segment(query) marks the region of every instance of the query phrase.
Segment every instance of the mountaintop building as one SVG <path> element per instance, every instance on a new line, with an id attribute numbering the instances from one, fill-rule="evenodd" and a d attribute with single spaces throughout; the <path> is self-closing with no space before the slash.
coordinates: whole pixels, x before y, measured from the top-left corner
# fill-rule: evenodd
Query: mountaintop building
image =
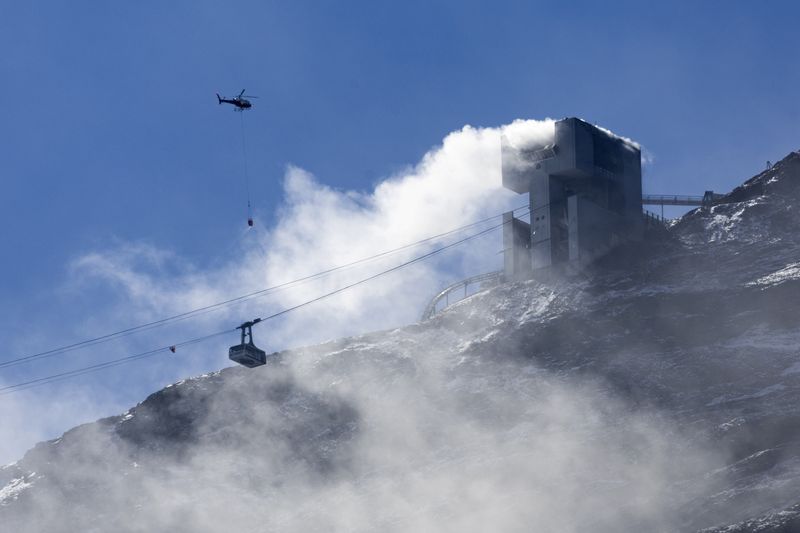
<path id="1" fill-rule="evenodd" d="M 504 272 L 507 280 L 528 278 L 538 270 L 554 267 L 580 268 L 622 242 L 642 239 L 644 224 L 642 213 L 641 151 L 638 145 L 577 118 L 566 118 L 555 123 L 555 135 L 551 144 L 515 146 L 505 137 L 501 141 L 503 186 L 521 194 L 529 193 L 530 223 L 515 218 L 512 212 L 504 214 Z"/>

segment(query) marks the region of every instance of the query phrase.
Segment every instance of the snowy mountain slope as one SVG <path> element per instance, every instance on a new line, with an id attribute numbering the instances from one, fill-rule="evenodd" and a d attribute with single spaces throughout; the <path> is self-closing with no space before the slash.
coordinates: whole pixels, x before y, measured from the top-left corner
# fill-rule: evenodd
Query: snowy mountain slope
<path id="1" fill-rule="evenodd" d="M 475 295 L 425 323 L 281 353 L 260 369 L 231 368 L 166 387 L 124 414 L 75 428 L 57 440 L 39 444 L 17 463 L 0 469 L 0 525 L 9 531 L 331 531 L 697 531 L 790 531 L 796 528 L 800 495 L 800 335 L 796 318 L 800 305 L 800 154 L 793 153 L 769 170 L 744 183 L 714 208 L 690 212 L 666 232 L 653 232 L 648 241 L 621 249 L 579 277 L 507 284 Z"/>

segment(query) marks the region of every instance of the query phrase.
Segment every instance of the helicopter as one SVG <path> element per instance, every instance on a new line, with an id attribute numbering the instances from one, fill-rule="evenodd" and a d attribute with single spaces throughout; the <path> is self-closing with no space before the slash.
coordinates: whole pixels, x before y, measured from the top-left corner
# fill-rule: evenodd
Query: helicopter
<path id="1" fill-rule="evenodd" d="M 252 107 L 252 103 L 247 99 L 248 98 L 258 98 L 255 96 L 248 95 L 246 99 L 244 94 L 245 90 L 243 89 L 237 96 L 231 99 L 228 99 L 219 95 L 219 93 L 216 94 L 219 104 L 226 103 L 232 104 L 237 108 L 236 111 L 243 111 Z"/>

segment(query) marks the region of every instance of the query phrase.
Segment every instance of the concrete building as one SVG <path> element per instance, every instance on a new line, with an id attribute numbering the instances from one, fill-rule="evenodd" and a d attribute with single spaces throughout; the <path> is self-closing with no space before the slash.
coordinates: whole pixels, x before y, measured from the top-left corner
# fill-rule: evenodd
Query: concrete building
<path id="1" fill-rule="evenodd" d="M 530 224 L 506 214 L 504 220 L 504 267 L 506 279 L 520 279 L 530 276 L 538 270 L 562 265 L 568 268 L 580 268 L 620 243 L 641 238 L 643 230 L 641 171 L 641 155 L 638 146 L 577 118 L 567 118 L 555 123 L 553 144 L 543 145 L 513 146 L 505 137 L 502 143 L 502 177 L 504 186 L 520 194 L 528 193 L 530 200 Z"/>

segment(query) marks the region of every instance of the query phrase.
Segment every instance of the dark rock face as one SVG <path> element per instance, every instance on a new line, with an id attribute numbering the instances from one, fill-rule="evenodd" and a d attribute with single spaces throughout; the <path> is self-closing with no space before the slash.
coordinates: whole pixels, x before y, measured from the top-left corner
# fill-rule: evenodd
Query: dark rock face
<path id="1" fill-rule="evenodd" d="M 328 397 L 309 391 L 297 383 L 281 368 L 275 367 L 268 379 L 252 380 L 245 369 L 231 368 L 218 373 L 184 381 L 155 393 L 124 415 L 105 419 L 73 429 L 58 440 L 39 444 L 18 463 L 0 470 L 0 485 L 19 480 L 36 485 L 35 490 L 25 490 L 0 506 L 4 525 L 10 531 L 131 531 L 141 529 L 129 519 L 156 505 L 149 484 L 173 475 L 186 476 L 204 460 L 204 456 L 218 450 L 236 450 L 239 456 L 232 458 L 228 473 L 260 479 L 260 470 L 270 470 L 260 482 L 248 483 L 253 490 L 263 489 L 262 484 L 278 484 L 300 464 L 304 473 L 313 473 L 320 484 L 338 468 L 346 468 L 351 461 L 346 448 L 358 425 L 358 413 L 340 398 Z M 279 459 L 286 469 L 263 465 L 263 456 L 270 454 L 269 443 L 280 447 Z M 200 524 L 190 527 L 182 523 L 181 530 L 203 529 Z M 162 521 L 159 526 L 167 528 L 171 521 Z"/>
<path id="2" fill-rule="evenodd" d="M 154 394 L 125 414 L 75 428 L 58 440 L 37 445 L 19 463 L 0 469 L 0 523 L 10 531 L 216 531 L 223 529 L 301 531 L 315 530 L 464 531 L 638 531 L 777 532 L 800 531 L 800 220 L 800 154 L 794 153 L 733 191 L 719 205 L 689 213 L 665 232 L 654 232 L 647 241 L 617 250 L 579 278 L 508 284 L 478 294 L 425 323 L 281 354 L 256 371 L 236 367 L 179 383 Z"/>

